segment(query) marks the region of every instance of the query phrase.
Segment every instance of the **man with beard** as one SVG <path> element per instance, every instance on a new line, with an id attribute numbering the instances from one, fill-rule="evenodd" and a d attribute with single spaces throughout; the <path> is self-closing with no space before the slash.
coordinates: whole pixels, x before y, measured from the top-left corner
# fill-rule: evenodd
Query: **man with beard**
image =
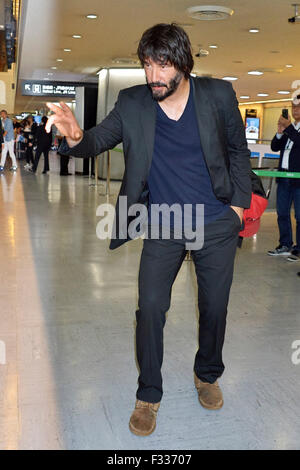
<path id="1" fill-rule="evenodd" d="M 122 90 L 112 111 L 99 125 L 89 131 L 82 131 L 68 107 L 61 102 L 61 107 L 47 104 L 54 113 L 48 121 L 48 126 L 55 124 L 66 138 L 61 147 L 61 152 L 78 157 L 94 156 L 114 147 L 122 141 L 125 158 L 125 171 L 116 209 L 121 209 L 120 196 L 127 196 L 128 204 L 145 203 L 150 208 L 159 205 L 192 207 L 191 220 L 196 232 L 202 228 L 197 225 L 196 210 L 198 204 L 204 205 L 204 221 L 203 247 L 192 250 L 198 285 L 198 303 L 200 316 L 199 345 L 194 364 L 194 381 L 202 407 L 215 410 L 223 406 L 223 396 L 217 381 L 224 371 L 222 356 L 229 293 L 232 281 L 234 260 L 238 237 L 242 225 L 243 209 L 250 206 L 251 195 L 250 162 L 243 124 L 232 85 L 224 80 L 192 78 L 193 60 L 189 38 L 183 29 L 174 24 L 158 24 L 144 32 L 139 44 L 138 55 L 146 75 L 147 85 L 141 85 Z M 142 437 L 155 431 L 156 418 L 163 392 L 161 371 L 163 356 L 163 331 L 166 313 L 170 305 L 172 285 L 186 255 L 186 233 L 179 239 L 174 236 L 174 219 L 170 224 L 170 237 L 148 237 L 144 241 L 139 274 L 139 300 L 136 315 L 136 350 L 140 371 L 136 405 L 129 423 L 130 431 Z M 117 216 L 114 237 L 109 245 L 112 250 L 131 238 L 125 236 Z M 127 226 L 133 217 L 126 217 Z M 160 224 L 167 223 L 162 217 Z M 153 220 L 149 217 L 150 229 Z"/>

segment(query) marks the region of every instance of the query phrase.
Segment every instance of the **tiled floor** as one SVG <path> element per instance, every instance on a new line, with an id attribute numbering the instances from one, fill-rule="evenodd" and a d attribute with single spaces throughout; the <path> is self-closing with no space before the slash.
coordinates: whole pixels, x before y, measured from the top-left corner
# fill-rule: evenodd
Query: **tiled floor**
<path id="1" fill-rule="evenodd" d="M 60 177 L 57 170 L 57 158 L 54 153 L 50 159 L 51 171 L 49 175 L 33 175 L 20 170 L 15 175 L 6 171 L 0 180 L 1 267 L 0 276 L 0 449 L 300 449 L 300 419 L 299 395 L 300 385 L 300 366 L 292 363 L 292 343 L 300 338 L 300 278 L 296 276 L 300 264 L 267 256 L 265 251 L 278 245 L 275 213 L 265 213 L 258 237 L 245 241 L 236 258 L 235 280 L 232 287 L 224 352 L 225 372 L 220 382 L 224 393 L 225 405 L 220 411 L 206 411 L 199 405 L 193 383 L 192 365 L 197 343 L 196 283 L 192 262 L 185 261 L 174 284 L 172 302 L 165 329 L 164 392 L 155 433 L 147 438 L 140 438 L 131 434 L 128 428 L 128 421 L 134 405 L 137 376 L 134 345 L 135 311 L 137 299 L 137 274 L 142 243 L 140 239 L 113 251 L 108 250 L 108 241 L 101 241 L 96 237 L 97 205 L 106 201 L 104 183 L 95 188 L 89 179 L 78 176 Z M 119 185 L 113 182 L 110 202 L 114 202 Z"/>

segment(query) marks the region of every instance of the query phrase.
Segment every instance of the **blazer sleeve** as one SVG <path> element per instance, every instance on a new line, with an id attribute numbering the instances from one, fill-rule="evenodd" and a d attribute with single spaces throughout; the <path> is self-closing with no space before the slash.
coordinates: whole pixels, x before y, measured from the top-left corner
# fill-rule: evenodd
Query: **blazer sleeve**
<path id="1" fill-rule="evenodd" d="M 235 92 L 229 82 L 224 82 L 228 85 L 226 96 L 225 109 L 224 107 L 227 142 L 227 150 L 229 161 L 229 168 L 230 176 L 233 188 L 233 196 L 231 201 L 231 205 L 244 208 L 249 208 L 251 203 L 252 190 L 251 179 L 251 173 L 250 152 L 248 148 L 247 143 L 244 124 L 239 110 Z"/>
<path id="2" fill-rule="evenodd" d="M 288 138 L 294 142 L 294 144 L 299 145 L 300 147 L 300 132 L 297 131 L 292 124 L 285 129 L 283 133 L 288 136 Z"/>
<path id="3" fill-rule="evenodd" d="M 120 92 L 116 103 L 113 109 L 101 123 L 94 127 L 86 131 L 83 131 L 83 138 L 79 144 L 73 147 L 69 147 L 65 138 L 63 140 L 59 148 L 58 152 L 63 154 L 81 158 L 87 158 L 96 156 L 108 150 L 113 148 L 121 142 L 123 137 L 122 130 L 122 124 L 120 115 L 121 99 L 121 92 Z"/>
<path id="4" fill-rule="evenodd" d="M 272 140 L 271 143 L 271 150 L 275 152 L 281 151 L 285 147 L 287 140 L 285 137 L 286 136 L 283 136 L 280 138 L 277 137 L 277 135 L 275 135 Z"/>

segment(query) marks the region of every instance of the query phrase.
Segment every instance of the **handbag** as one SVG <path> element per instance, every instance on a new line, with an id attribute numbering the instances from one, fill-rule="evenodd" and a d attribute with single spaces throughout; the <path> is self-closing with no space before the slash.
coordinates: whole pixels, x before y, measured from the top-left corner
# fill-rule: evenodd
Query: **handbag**
<path id="1" fill-rule="evenodd" d="M 260 219 L 266 209 L 268 205 L 268 199 L 260 179 L 252 170 L 251 172 L 252 192 L 250 208 L 244 209 L 243 218 L 244 225 L 243 229 L 239 233 L 239 237 L 243 238 L 247 237 L 251 237 L 257 233 L 259 229 L 260 225 Z"/>

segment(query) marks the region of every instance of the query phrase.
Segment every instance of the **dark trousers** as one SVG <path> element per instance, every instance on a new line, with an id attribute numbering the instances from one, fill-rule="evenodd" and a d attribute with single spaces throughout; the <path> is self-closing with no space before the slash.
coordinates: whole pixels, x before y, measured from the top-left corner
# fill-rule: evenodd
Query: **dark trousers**
<path id="1" fill-rule="evenodd" d="M 199 348 L 195 358 L 194 371 L 201 380 L 212 383 L 224 372 L 224 365 L 222 359 L 222 350 L 224 341 L 228 301 L 233 275 L 234 261 L 241 223 L 239 216 L 229 207 L 224 216 L 205 226 L 204 235 L 204 246 L 199 250 L 190 251 L 195 265 L 198 287 L 198 303 L 200 319 L 199 328 Z M 170 306 L 172 285 L 186 255 L 185 240 L 157 240 L 145 239 L 141 258 L 139 276 L 139 308 L 136 313 L 137 324 L 136 329 L 136 344 L 137 358 L 140 370 L 137 398 L 143 401 L 155 403 L 160 401 L 163 393 L 161 370 L 163 358 L 163 330 L 166 320 L 165 315 Z"/>
<path id="2" fill-rule="evenodd" d="M 36 172 L 39 162 L 40 157 L 43 152 L 44 156 L 44 172 L 49 171 L 49 148 L 45 148 L 37 147 L 37 148 L 35 156 L 34 163 L 32 168 L 33 172 Z"/>
<path id="3" fill-rule="evenodd" d="M 67 175 L 68 173 L 68 166 L 70 157 L 69 156 L 60 154 L 60 175 Z"/>
<path id="4" fill-rule="evenodd" d="M 291 181 L 285 178 L 278 179 L 277 192 L 277 218 L 279 230 L 279 243 L 290 248 L 293 244 L 293 239 L 291 219 L 290 215 L 292 203 L 294 203 L 294 209 L 296 221 L 296 248 L 300 251 L 300 188 L 294 187 Z"/>
<path id="5" fill-rule="evenodd" d="M 28 145 L 27 144 L 26 153 L 26 160 L 27 164 L 31 164 L 30 163 L 34 164 L 33 149 L 33 147 Z"/>

